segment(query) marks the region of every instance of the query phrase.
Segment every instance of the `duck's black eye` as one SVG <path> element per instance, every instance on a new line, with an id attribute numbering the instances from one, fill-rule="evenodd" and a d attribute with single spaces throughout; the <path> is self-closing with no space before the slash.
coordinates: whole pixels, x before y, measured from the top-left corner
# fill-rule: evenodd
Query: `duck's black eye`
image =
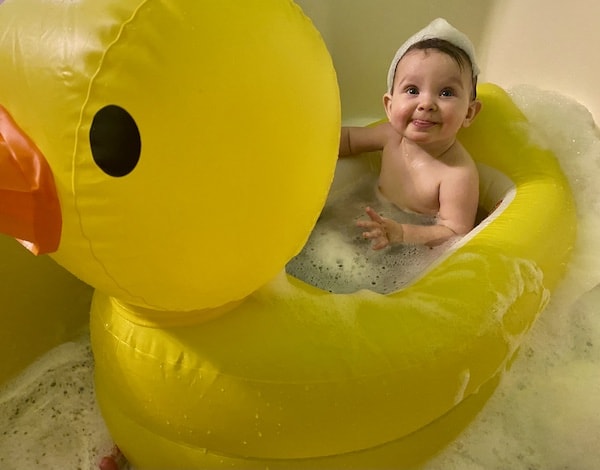
<path id="1" fill-rule="evenodd" d="M 124 109 L 115 105 L 109 105 L 100 109 L 93 118 L 89 136 L 93 159 L 100 169 L 110 176 L 119 177 L 129 174 L 137 165 L 141 151 L 141 137 L 135 121 L 131 115 Z"/>

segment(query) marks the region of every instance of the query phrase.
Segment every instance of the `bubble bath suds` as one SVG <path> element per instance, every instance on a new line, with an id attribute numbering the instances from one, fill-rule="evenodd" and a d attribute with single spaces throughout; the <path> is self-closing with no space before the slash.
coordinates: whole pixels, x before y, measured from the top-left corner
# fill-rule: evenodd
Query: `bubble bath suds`
<path id="1" fill-rule="evenodd" d="M 93 360 L 87 335 L 76 342 L 66 343 L 54 349 L 42 357 L 17 378 L 0 389 L 0 469 L 5 470 L 62 469 L 96 469 L 100 456 L 109 454 L 112 446 L 108 433 L 96 405 L 92 375 Z"/>
<path id="2" fill-rule="evenodd" d="M 600 155 L 600 135 L 586 109 L 566 97 L 528 87 L 519 87 L 510 91 L 514 99 L 538 130 L 538 135 L 556 154 L 573 187 L 578 208 L 578 239 L 566 277 L 526 339 L 515 362 L 484 409 L 469 427 L 439 455 L 425 464 L 423 470 L 597 470 L 600 457 L 600 285 Z M 92 385 L 93 366 L 89 350 L 89 341 L 86 337 L 77 343 L 68 343 L 49 353 L 0 393 L 0 469 L 5 470 L 64 469 L 96 469 L 100 457 L 110 451 L 112 444 L 95 404 Z M 365 199 L 351 209 L 352 215 L 333 214 L 349 222 L 343 243 L 361 235 L 353 226 L 354 218 L 362 216 Z M 352 270 L 351 266 L 337 266 L 337 257 L 322 253 L 322 265 Z M 366 287 L 379 280 L 376 271 L 367 275 Z M 369 251 L 368 243 L 364 243 L 363 257 Z"/>
<path id="3" fill-rule="evenodd" d="M 369 205 L 380 214 L 402 223 L 419 224 L 435 224 L 435 218 L 401 212 L 390 205 L 375 199 L 376 174 L 364 174 L 356 183 L 328 200 L 310 237 L 302 251 L 287 264 L 286 272 L 303 281 L 326 291 L 343 294 L 355 292 L 361 289 L 369 289 L 382 294 L 393 292 L 405 286 L 421 274 L 448 246 L 449 242 L 434 248 L 416 245 L 401 245 L 382 250 L 372 250 L 370 242 L 362 237 L 362 230 L 354 224 L 360 219 L 367 219 L 364 208 Z"/>

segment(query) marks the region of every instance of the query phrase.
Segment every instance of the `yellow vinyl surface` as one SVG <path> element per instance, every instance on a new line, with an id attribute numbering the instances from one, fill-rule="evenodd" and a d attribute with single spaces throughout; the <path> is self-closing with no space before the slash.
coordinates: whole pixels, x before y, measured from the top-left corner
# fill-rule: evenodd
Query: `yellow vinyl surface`
<path id="1" fill-rule="evenodd" d="M 528 123 L 502 89 L 486 83 L 478 90 L 485 107 L 472 127 L 465 130 L 460 139 L 479 162 L 497 169 L 514 181 L 516 196 L 504 209 L 416 282 L 388 296 L 366 291 L 341 295 L 327 293 L 283 274 L 217 318 L 204 323 L 161 326 L 161 315 L 155 315 L 151 324 L 144 323 L 144 311 L 96 291 L 92 308 L 92 340 L 97 363 L 96 380 L 100 405 L 119 446 L 138 468 L 365 468 L 407 468 L 445 443 L 482 405 L 563 274 L 575 236 L 575 213 L 570 188 L 553 154 L 535 145 L 529 136 Z"/>
<path id="2" fill-rule="evenodd" d="M 309 235 L 327 195 L 336 164 L 340 124 L 340 105 L 335 69 L 320 34 L 296 4 L 289 0 L 256 0 L 228 2 L 217 0 L 83 0 L 79 1 L 9 0 L 0 3 L 0 103 L 47 160 L 56 186 L 62 218 L 60 245 L 51 256 L 70 272 L 97 289 L 144 308 L 178 311 L 213 308 L 244 298 L 274 277 L 288 260 L 300 251 Z"/>

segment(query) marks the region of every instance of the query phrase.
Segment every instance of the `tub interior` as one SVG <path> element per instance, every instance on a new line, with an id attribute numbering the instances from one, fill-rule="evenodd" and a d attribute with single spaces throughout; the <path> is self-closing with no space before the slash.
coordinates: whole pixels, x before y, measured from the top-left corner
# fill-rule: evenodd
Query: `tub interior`
<path id="1" fill-rule="evenodd" d="M 470 240 L 501 214 L 514 198 L 516 191 L 515 186 L 510 178 L 498 170 L 488 165 L 477 163 L 479 175 L 480 197 L 476 225 L 465 237 L 454 237 L 438 246 L 399 245 L 376 251 L 370 248 L 370 241 L 362 239 L 361 230 L 354 225 L 358 219 L 365 218 L 364 208 L 369 205 L 383 215 L 403 223 L 428 224 L 436 222 L 434 218 L 419 216 L 398 211 L 389 204 L 380 203 L 375 196 L 375 187 L 380 167 L 380 152 L 373 152 L 341 159 L 337 165 L 334 179 L 324 208 L 304 248 L 286 266 L 286 272 L 297 279 L 325 291 L 338 294 L 350 294 L 364 289 L 384 295 L 406 288 L 429 272 L 438 264 Z"/>
<path id="2" fill-rule="evenodd" d="M 479 417 L 443 452 L 425 464 L 421 470 L 466 470 L 543 469 L 596 470 L 600 443 L 600 415 L 598 411 L 600 352 L 600 251 L 597 244 L 600 237 L 600 139 L 591 128 L 600 118 L 600 89 L 596 84 L 600 71 L 597 48 L 600 43 L 600 4 L 594 0 L 573 0 L 567 4 L 542 0 L 427 0 L 296 0 L 322 34 L 332 56 L 341 90 L 343 123 L 348 124 L 367 124 L 383 117 L 382 98 L 388 65 L 396 50 L 407 37 L 433 19 L 442 16 L 470 36 L 476 47 L 483 80 L 511 89 L 525 83 L 548 92 L 517 91 L 517 103 L 548 137 L 575 190 L 579 209 L 579 236 L 569 274 L 523 344 L 521 351 Z M 76 307 L 74 298 L 53 298 L 50 302 L 36 295 L 35 308 L 28 303 L 34 296 L 24 296 L 19 309 L 37 308 L 56 321 L 36 325 L 34 338 L 23 332 L 3 328 L 5 357 L 14 358 L 13 348 L 28 342 L 27 357 L 18 358 L 18 369 L 31 362 L 53 344 L 64 343 L 46 355 L 0 392 L 0 467 L 4 469 L 53 468 L 97 469 L 101 457 L 113 446 L 95 403 L 92 379 L 93 367 L 87 335 L 68 342 L 87 320 L 87 308 Z M 13 273 L 11 263 L 4 259 L 5 299 L 12 299 L 16 293 L 31 293 L 31 281 Z M 360 172 L 377 164 L 376 157 L 339 164 L 337 174 Z M 498 196 L 511 188 L 489 188 L 490 198 L 481 204 L 491 208 Z M 331 194 L 341 190 L 348 180 L 336 175 Z M 89 293 L 82 287 L 80 304 L 89 303 Z M 73 317 L 71 331 L 67 332 L 64 319 Z M 15 376 L 14 363 L 3 374 Z M 5 315 L 11 315 L 13 310 L 4 306 Z M 586 107 L 577 106 L 572 99 Z"/>

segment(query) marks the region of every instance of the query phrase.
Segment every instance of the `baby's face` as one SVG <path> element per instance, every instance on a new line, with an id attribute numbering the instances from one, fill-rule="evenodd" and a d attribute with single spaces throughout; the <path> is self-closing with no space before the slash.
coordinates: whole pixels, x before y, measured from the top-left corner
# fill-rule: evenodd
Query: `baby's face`
<path id="1" fill-rule="evenodd" d="M 434 49 L 429 50 L 414 50 L 407 53 L 398 63 L 392 93 L 385 95 L 384 102 L 389 119 L 393 127 L 405 137 L 420 142 L 453 140 L 461 127 L 468 125 L 474 116 L 472 96 L 472 80 L 470 67 L 461 68 L 453 58 L 444 53 Z"/>

